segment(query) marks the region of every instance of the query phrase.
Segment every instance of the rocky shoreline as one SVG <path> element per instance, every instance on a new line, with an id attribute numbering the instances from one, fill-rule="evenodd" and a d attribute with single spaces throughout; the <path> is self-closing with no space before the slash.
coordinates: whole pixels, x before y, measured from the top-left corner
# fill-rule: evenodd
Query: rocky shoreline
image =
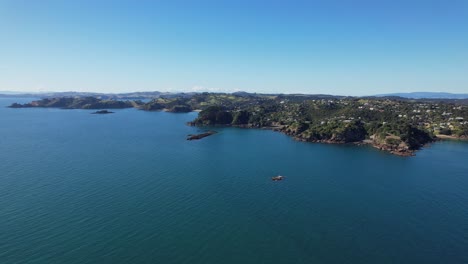
<path id="1" fill-rule="evenodd" d="M 460 136 L 446 135 L 439 135 L 441 134 L 437 135 L 438 140 L 439 139 L 456 140 L 468 140 L 468 137 L 466 136 L 462 136 L 458 137 Z"/>
<path id="2" fill-rule="evenodd" d="M 408 157 L 415 156 L 415 153 L 423 147 L 433 142 L 440 140 L 441 139 L 435 139 L 420 146 L 416 149 L 411 149 L 405 144 L 391 145 L 383 143 L 380 143 L 376 140 L 372 139 L 365 139 L 357 141 L 347 142 L 345 140 L 333 139 L 323 139 L 321 140 L 304 138 L 297 134 L 291 132 L 287 130 L 287 126 L 276 125 L 266 126 L 242 125 L 234 125 L 213 125 L 211 126 L 226 127 L 230 127 L 250 129 L 264 129 L 271 130 L 282 133 L 291 137 L 295 140 L 303 142 L 315 143 L 330 144 L 349 144 L 362 146 L 364 145 L 368 145 L 379 150 L 395 155 L 403 157 Z M 187 125 L 192 126 L 200 126 L 193 122 L 188 122 Z"/>
<path id="3" fill-rule="evenodd" d="M 379 150 L 387 152 L 391 154 L 404 157 L 415 156 L 415 153 L 421 148 L 415 149 L 411 149 L 405 144 L 400 144 L 396 146 L 383 143 L 379 143 L 379 142 L 373 139 L 366 139 L 358 141 L 347 142 L 341 139 L 334 139 L 333 137 L 330 139 L 320 139 L 322 140 L 314 139 L 307 139 L 297 135 L 293 133 L 289 133 L 283 129 L 274 129 L 272 130 L 277 131 L 292 137 L 297 141 L 314 143 L 333 144 L 342 144 L 365 145 L 369 145 Z"/>

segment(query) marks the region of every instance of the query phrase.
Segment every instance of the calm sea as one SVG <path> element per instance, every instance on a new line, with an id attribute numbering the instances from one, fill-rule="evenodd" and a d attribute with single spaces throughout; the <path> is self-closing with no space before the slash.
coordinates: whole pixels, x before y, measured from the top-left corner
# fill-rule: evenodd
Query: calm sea
<path id="1" fill-rule="evenodd" d="M 302 143 L 274 131 L 227 128 L 217 130 L 221 133 L 197 141 L 185 141 L 186 135 L 200 130 L 184 124 L 196 117 L 196 113 L 175 114 L 127 109 L 108 115 L 92 115 L 86 110 L 34 109 L 10 109 L 4 107 L 15 101 L 23 102 L 30 99 L 0 99 L 0 264 L 42 263 L 46 264 L 83 263 L 191 263 L 270 263 L 468 263 L 468 143 L 452 141 L 435 143 L 410 158 L 398 157 L 367 147 Z M 272 182 L 271 177 L 279 174 L 286 176 L 283 182 Z"/>

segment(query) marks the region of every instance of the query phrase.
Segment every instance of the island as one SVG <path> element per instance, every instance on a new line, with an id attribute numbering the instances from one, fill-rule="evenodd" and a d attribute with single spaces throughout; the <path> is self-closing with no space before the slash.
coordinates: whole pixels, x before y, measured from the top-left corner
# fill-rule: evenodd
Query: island
<path id="1" fill-rule="evenodd" d="M 334 144 L 365 144 L 399 156 L 411 156 L 427 144 L 442 139 L 468 139 L 468 99 L 411 99 L 394 96 L 370 97 L 358 97 L 323 95 L 285 94 L 262 94 L 237 92 L 235 93 L 188 93 L 160 94 L 151 100 L 144 102 L 137 100 L 120 100 L 88 96 L 78 97 L 45 98 L 25 104 L 12 103 L 11 108 L 37 107 L 54 107 L 68 109 L 101 109 L 134 108 L 144 111 L 164 111 L 176 113 L 199 111 L 198 116 L 188 124 L 192 126 L 203 127 L 226 126 L 261 129 L 271 129 L 288 135 L 299 141 Z M 186 139 L 195 140 L 211 135 L 206 133 L 191 135 Z"/>
<path id="2" fill-rule="evenodd" d="M 114 112 L 106 110 L 100 110 L 96 111 L 90 114 L 109 114 L 114 113 Z"/>

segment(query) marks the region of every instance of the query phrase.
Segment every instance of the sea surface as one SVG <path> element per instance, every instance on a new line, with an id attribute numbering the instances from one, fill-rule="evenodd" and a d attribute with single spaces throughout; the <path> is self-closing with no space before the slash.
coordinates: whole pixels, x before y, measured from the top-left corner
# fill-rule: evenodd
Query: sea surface
<path id="1" fill-rule="evenodd" d="M 468 263 L 468 143 L 458 141 L 446 141 L 433 144 L 409 158 L 399 157 L 365 146 L 332 145 L 297 142 L 285 135 L 268 130 L 217 128 L 220 133 L 197 141 L 187 141 L 186 136 L 201 130 L 184 124 L 196 117 L 196 113 L 178 114 L 139 111 L 134 109 L 118 110 L 108 115 L 91 115 L 89 110 L 33 109 L 11 109 L 4 107 L 14 102 L 25 102 L 31 99 L 0 99 L 0 264 L 147 263 L 227 264 L 234 263 L 452 263 Z M 271 177 L 280 174 L 286 176 L 282 182 L 271 182 Z"/>

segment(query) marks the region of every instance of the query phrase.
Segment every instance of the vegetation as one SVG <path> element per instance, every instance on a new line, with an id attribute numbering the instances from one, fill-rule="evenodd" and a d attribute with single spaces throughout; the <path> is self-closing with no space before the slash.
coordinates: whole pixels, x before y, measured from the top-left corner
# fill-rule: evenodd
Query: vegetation
<path id="1" fill-rule="evenodd" d="M 231 124 L 233 120 L 232 113 L 225 110 L 223 107 L 219 106 L 210 106 L 204 110 L 199 113 L 199 117 L 195 121 L 197 125 L 207 125 L 205 126 L 214 125 L 227 125 Z"/>

